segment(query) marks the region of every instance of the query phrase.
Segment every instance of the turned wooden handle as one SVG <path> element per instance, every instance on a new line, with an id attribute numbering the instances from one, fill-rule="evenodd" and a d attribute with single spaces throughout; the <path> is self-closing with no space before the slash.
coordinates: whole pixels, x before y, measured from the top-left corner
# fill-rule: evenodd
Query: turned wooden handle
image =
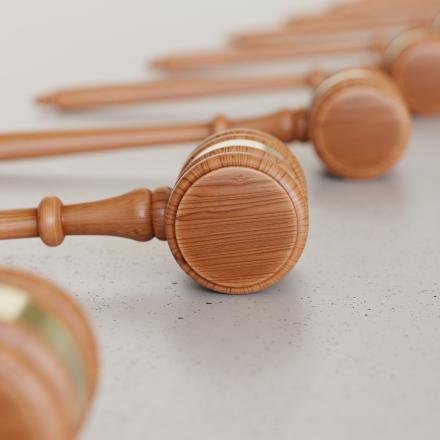
<path id="1" fill-rule="evenodd" d="M 307 140 L 307 113 L 302 110 L 294 111 L 285 110 L 255 118 L 230 120 L 220 115 L 209 122 L 201 123 L 150 127 L 116 128 L 89 130 L 47 132 L 17 133 L 0 135 L 0 160 L 11 160 L 36 157 L 73 154 L 136 147 L 201 141 L 210 135 L 229 128 L 247 128 L 265 131 L 286 142 L 297 140 L 303 141 Z"/>
<path id="2" fill-rule="evenodd" d="M 209 68 L 261 62 L 266 62 L 299 58 L 317 55 L 329 55 L 341 53 L 356 53 L 362 51 L 374 51 L 382 52 L 387 42 L 380 39 L 375 38 L 370 41 L 339 41 L 323 44 L 307 43 L 309 44 L 261 47 L 252 49 L 236 48 L 214 51 L 196 52 L 160 58 L 153 61 L 152 66 L 163 70 L 174 71 Z"/>
<path id="3" fill-rule="evenodd" d="M 171 189 L 167 188 L 160 188 L 153 193 L 146 189 L 138 189 L 117 197 L 99 201 L 66 206 L 56 197 L 47 197 L 40 202 L 38 209 L 30 209 L 7 211 L 0 211 L 0 239 L 40 237 L 47 246 L 56 246 L 62 243 L 66 235 L 99 235 L 116 236 L 141 241 L 148 241 L 155 236 L 162 240 L 166 240 L 164 222 L 166 206 Z"/>
<path id="4" fill-rule="evenodd" d="M 67 110 L 143 102 L 154 102 L 166 100 L 174 100 L 186 98 L 193 98 L 238 92 L 240 93 L 263 90 L 271 90 L 302 86 L 307 87 L 315 85 L 329 73 L 322 70 L 313 70 L 305 74 L 280 75 L 276 76 L 217 78 L 179 79 L 171 79 L 150 82 L 75 88 L 66 89 L 42 96 L 37 99 L 38 104 L 53 106 L 63 110 Z"/>

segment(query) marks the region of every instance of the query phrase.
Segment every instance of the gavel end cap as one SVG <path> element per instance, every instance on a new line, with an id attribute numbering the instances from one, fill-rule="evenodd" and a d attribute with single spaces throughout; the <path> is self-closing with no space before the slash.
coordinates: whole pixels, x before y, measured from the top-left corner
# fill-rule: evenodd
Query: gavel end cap
<path id="1" fill-rule="evenodd" d="M 172 251 L 177 261 L 190 276 L 204 286 L 218 292 L 232 294 L 252 293 L 265 289 L 280 280 L 294 266 L 302 251 L 307 237 L 307 206 L 301 191 L 295 191 L 288 180 L 289 176 L 276 167 L 262 161 L 260 157 L 244 154 L 213 155 L 190 168 L 181 178 L 171 196 L 167 213 L 167 236 Z"/>

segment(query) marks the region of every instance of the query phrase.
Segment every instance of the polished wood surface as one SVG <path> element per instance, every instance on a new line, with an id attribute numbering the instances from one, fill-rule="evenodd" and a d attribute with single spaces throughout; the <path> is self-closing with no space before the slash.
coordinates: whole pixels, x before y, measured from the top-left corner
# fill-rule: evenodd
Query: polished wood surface
<path id="1" fill-rule="evenodd" d="M 308 229 L 307 190 L 304 174 L 299 163 L 287 147 L 279 140 L 265 133 L 252 130 L 238 129 L 226 131 L 209 138 L 192 154 L 183 167 L 174 189 L 160 188 L 152 193 L 147 190 L 137 190 L 116 198 L 64 207 L 58 198 L 45 198 L 37 210 L 14 211 L 13 217 L 9 211 L 0 212 L 0 239 L 39 236 L 49 246 L 59 245 L 66 235 L 111 235 L 143 241 L 156 237 L 163 240 L 167 239 L 176 260 L 187 273 L 206 288 L 225 293 L 252 293 L 270 286 L 286 275 L 299 259 L 305 244 Z M 33 214 L 30 226 L 26 221 Z"/>
<path id="2" fill-rule="evenodd" d="M 411 121 L 409 112 L 397 87 L 387 76 L 377 71 L 355 70 L 340 72 L 327 79 L 318 87 L 312 107 L 309 124 L 311 137 L 317 152 L 330 172 L 338 177 L 363 179 L 379 177 L 387 173 L 398 163 L 408 144 L 411 130 Z"/>
<path id="3" fill-rule="evenodd" d="M 104 135 L 104 130 L 80 132 L 39 133 L 6 135 L 0 136 L 0 158 L 17 158 L 101 150 L 119 147 L 121 148 L 188 141 L 188 134 L 197 139 L 202 134 L 209 134 L 236 127 L 259 129 L 275 136 L 285 142 L 296 141 L 306 142 L 311 138 L 321 158 L 329 171 L 341 177 L 352 178 L 372 178 L 383 174 L 391 169 L 397 162 L 407 143 L 410 124 L 408 111 L 401 94 L 386 75 L 378 71 L 369 69 L 348 69 L 329 76 L 323 83 L 332 85 L 328 88 L 333 92 L 325 96 L 318 91 L 323 88 L 319 85 L 311 109 L 285 110 L 261 117 L 244 120 L 232 121 L 220 116 L 210 123 L 157 127 L 135 128 L 131 133 L 129 129 L 109 129 Z M 16 219 L 16 229 L 25 223 L 28 227 L 27 233 L 35 232 L 35 226 L 29 218 L 33 214 L 27 210 Z M 332 158 L 323 151 L 334 149 L 333 145 L 339 146 L 338 160 L 341 165 L 336 171 Z M 332 108 L 332 112 L 337 117 L 321 117 L 323 111 L 318 109 Z M 365 135 L 362 142 L 356 140 L 359 134 L 369 130 L 374 132 L 375 136 Z M 360 158 L 367 154 L 375 164 L 353 160 Z M 44 141 L 46 137 L 50 143 L 56 141 L 55 148 L 46 149 Z M 382 130 L 373 130 L 371 121 L 374 120 Z M 62 238 L 59 232 L 56 238 L 47 237 L 48 241 L 58 241 Z M 8 214 L 15 218 L 18 214 L 14 211 Z M 44 224 L 38 230 L 44 232 Z M 8 230 L 8 234 L 13 234 L 14 230 Z M 326 100 L 327 107 L 321 105 Z M 391 151 L 401 151 L 393 155 Z M 330 132 L 339 134 L 329 136 Z M 389 159 L 391 153 L 394 160 Z"/>
<path id="4" fill-rule="evenodd" d="M 205 141 L 186 163 L 171 196 L 166 214 L 167 234 L 170 247 L 177 261 L 190 276 L 208 288 L 226 293 L 248 293 L 266 288 L 278 281 L 296 264 L 303 250 L 307 236 L 308 221 L 306 189 L 303 185 L 303 175 L 299 165 L 287 148 L 278 140 L 266 134 L 245 130 L 232 130 L 215 136 Z M 254 142 L 282 153 L 281 160 L 269 150 L 249 147 Z M 231 141 L 238 146 L 230 149 Z"/>
<path id="5" fill-rule="evenodd" d="M 8 317 L 8 303 L 4 295 L 0 297 L 0 372 L 0 438 L 6 440 L 74 440 L 88 412 L 96 387 L 98 370 L 97 351 L 93 333 L 84 314 L 77 304 L 65 293 L 52 283 L 32 274 L 3 266 L 0 270 L 0 290 L 2 294 L 11 295 L 18 294 L 26 297 L 32 309 L 44 311 L 37 321 L 23 320 L 15 320 Z M 49 345 L 47 337 L 48 327 L 44 331 L 44 313 L 56 320 L 73 341 L 81 367 L 85 374 L 86 393 L 85 400 L 78 408 L 78 386 L 60 355 L 64 340 L 60 339 L 58 345 Z M 40 333 L 37 331 L 40 324 Z"/>
<path id="6" fill-rule="evenodd" d="M 168 144 L 200 141 L 212 134 L 228 128 L 242 127 L 264 131 L 277 137 L 286 143 L 295 140 L 305 141 L 305 110 L 282 110 L 273 113 L 253 118 L 230 120 L 223 116 L 219 116 L 210 121 L 199 123 L 123 128 L 115 128 L 88 130 L 16 133 L 0 134 L 0 160 L 14 160 L 28 158 L 82 153 L 127 148 L 153 146 Z"/>
<path id="7" fill-rule="evenodd" d="M 148 241 L 154 237 L 153 218 L 153 212 L 155 212 L 155 219 L 161 218 L 160 210 L 163 209 L 163 191 L 158 193 L 154 202 L 159 206 L 154 206 L 151 191 L 144 189 L 138 189 L 124 195 L 100 201 L 63 206 L 62 202 L 56 197 L 47 197 L 40 202 L 38 209 L 26 210 L 3 211 L 0 217 L 0 239 L 40 237 L 47 246 L 56 246 L 62 243 L 66 235 L 104 235 L 117 236 L 139 241 Z M 160 230 L 161 226 L 156 224 L 156 230 Z"/>
<path id="8" fill-rule="evenodd" d="M 252 77 L 180 78 L 173 78 L 157 81 L 88 87 L 64 89 L 42 96 L 37 99 L 38 104 L 54 107 L 64 111 L 136 103 L 144 103 L 219 95 L 230 93 L 240 93 L 273 90 L 295 87 L 308 87 L 313 86 L 320 82 L 329 72 L 319 69 L 315 69 L 305 74 L 298 74 Z"/>

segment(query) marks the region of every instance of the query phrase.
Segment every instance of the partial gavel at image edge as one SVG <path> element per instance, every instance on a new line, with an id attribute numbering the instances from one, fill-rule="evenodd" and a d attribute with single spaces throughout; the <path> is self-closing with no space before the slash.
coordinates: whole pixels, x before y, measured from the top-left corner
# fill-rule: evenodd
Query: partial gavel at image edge
<path id="1" fill-rule="evenodd" d="M 96 387 L 98 372 L 97 348 L 93 332 L 84 313 L 72 298 L 54 284 L 30 273 L 6 267 L 0 267 L 0 439 L 5 440 L 73 440 L 77 435 L 88 413 Z"/>
<path id="2" fill-rule="evenodd" d="M 328 23 L 338 22 L 342 24 L 352 21 L 373 21 L 377 19 L 382 23 L 397 23 L 408 20 L 430 18 L 439 11 L 440 3 L 438 0 L 423 0 L 422 2 L 415 0 L 388 0 L 385 2 L 382 0 L 369 1 L 341 2 L 337 2 L 323 9 L 307 14 L 297 14 L 288 20 L 286 24 L 288 26 L 297 28 L 301 30 L 319 30 L 321 25 L 325 25 Z"/>
<path id="3" fill-rule="evenodd" d="M 285 26 L 280 26 L 273 29 L 240 33 L 232 38 L 232 43 L 239 47 L 256 47 L 260 45 L 276 44 L 288 41 L 293 42 L 311 39 L 323 39 L 331 36 L 352 37 L 357 33 L 381 33 L 401 31 L 416 28 L 428 28 L 435 24 L 440 10 L 440 2 L 436 0 L 434 5 L 419 5 L 413 4 L 407 7 L 403 7 L 396 12 L 396 6 L 385 5 L 379 9 L 369 8 L 363 11 L 358 7 L 357 11 L 348 15 L 342 14 L 318 15 L 314 17 L 304 18 L 298 17 L 289 21 Z"/>
<path id="4" fill-rule="evenodd" d="M 376 37 L 368 41 L 341 41 L 318 44 L 295 44 L 253 48 L 246 49 L 234 48 L 216 51 L 196 52 L 162 58 L 153 62 L 153 66 L 171 72 L 208 68 L 295 59 L 316 55 L 333 55 L 345 53 L 357 53 L 365 51 L 379 53 L 383 59 L 378 66 L 396 81 L 412 111 L 419 113 L 435 113 L 440 111 L 440 87 L 438 78 L 440 77 L 440 32 L 435 29 L 415 29 L 403 33 L 391 40 Z"/>
<path id="5" fill-rule="evenodd" d="M 387 173 L 399 160 L 404 151 L 409 139 L 411 123 L 409 112 L 396 85 L 382 72 L 365 69 L 354 69 L 339 72 L 326 78 L 316 89 L 312 104 L 309 109 L 285 110 L 257 118 L 234 120 L 218 117 L 211 122 L 151 127 L 102 129 L 98 130 L 0 134 L 0 160 L 17 159 L 29 157 L 47 156 L 153 145 L 200 141 L 212 134 L 228 128 L 246 128 L 264 131 L 285 142 L 298 141 L 305 142 L 310 140 L 328 171 L 339 177 L 363 179 L 379 177 Z"/>
<path id="6" fill-rule="evenodd" d="M 219 292 L 231 294 L 253 293 L 271 286 L 287 274 L 299 259 L 305 246 L 308 230 L 308 208 L 305 178 L 299 162 L 286 146 L 276 138 L 258 131 L 237 129 L 226 131 L 208 138 L 192 153 L 184 165 L 173 189 L 161 188 L 152 192 L 146 189 L 135 190 L 125 195 L 102 201 L 66 206 L 56 197 L 44 198 L 37 209 L 26 209 L 0 212 L 0 239 L 40 237 L 46 245 L 55 246 L 62 243 L 66 235 L 105 235 L 122 237 L 140 241 L 148 241 L 154 237 L 167 241 L 175 259 L 187 274 L 206 288 Z"/>

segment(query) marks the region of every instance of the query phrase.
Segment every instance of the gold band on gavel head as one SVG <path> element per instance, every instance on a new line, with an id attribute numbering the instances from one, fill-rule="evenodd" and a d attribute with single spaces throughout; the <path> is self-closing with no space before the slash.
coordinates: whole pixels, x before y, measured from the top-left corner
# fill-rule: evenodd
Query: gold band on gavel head
<path id="1" fill-rule="evenodd" d="M 11 324 L 15 323 L 23 325 L 48 346 L 59 358 L 63 363 L 72 379 L 77 397 L 77 403 L 78 415 L 82 412 L 88 400 L 88 391 L 86 373 L 85 369 L 79 349 L 69 330 L 60 319 L 53 314 L 35 304 L 33 304 L 30 295 L 21 289 L 10 285 L 0 284 L 0 321 Z"/>

